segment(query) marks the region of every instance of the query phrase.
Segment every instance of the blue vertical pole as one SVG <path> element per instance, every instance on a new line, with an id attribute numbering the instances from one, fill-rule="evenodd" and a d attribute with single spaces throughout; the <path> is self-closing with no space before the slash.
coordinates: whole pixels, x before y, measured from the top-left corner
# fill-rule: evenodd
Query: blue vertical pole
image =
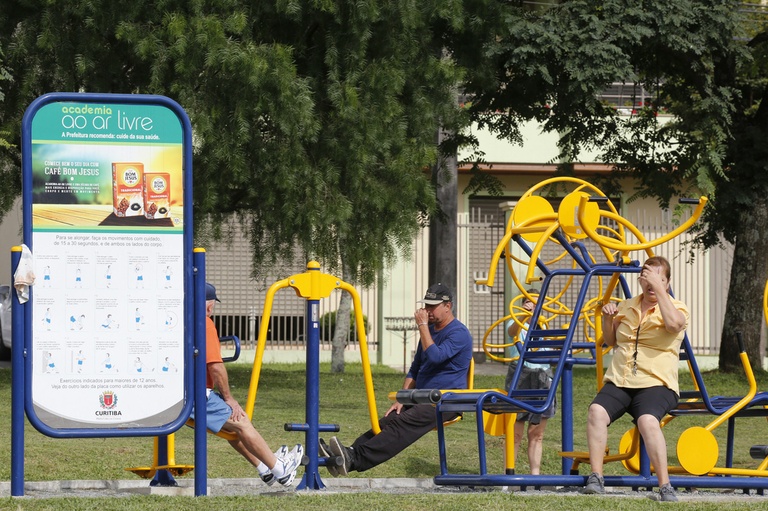
<path id="1" fill-rule="evenodd" d="M 175 487 L 179 485 L 169 470 L 163 469 L 158 469 L 150 482 L 150 486 L 171 487 Z M 168 446 L 168 435 L 157 436 L 156 447 L 157 453 L 157 466 L 165 466 L 169 465 Z"/>
<path id="2" fill-rule="evenodd" d="M 573 436 L 573 407 L 573 365 L 566 361 L 564 369 L 562 373 L 560 385 L 561 404 L 561 422 L 562 426 L 561 433 L 561 443 L 563 451 L 568 452 L 573 450 L 574 443 Z M 562 457 L 561 462 L 562 475 L 569 475 L 574 461 L 570 458 Z"/>
<path id="3" fill-rule="evenodd" d="M 307 335 L 306 356 L 306 397 L 305 410 L 307 425 L 305 436 L 305 444 L 308 461 L 303 478 L 296 489 L 321 489 L 325 487 L 318 473 L 319 419 L 319 300 L 309 298 L 306 302 L 306 331 Z M 308 271 L 314 271 L 319 272 L 319 268 L 308 267 Z"/>
<path id="4" fill-rule="evenodd" d="M 728 469 L 733 467 L 733 457 L 735 434 L 735 417 L 731 416 L 728 420 L 727 439 L 726 454 L 725 465 Z"/>
<path id="5" fill-rule="evenodd" d="M 195 480 L 195 496 L 203 496 L 207 494 L 207 446 L 206 415 L 207 400 L 206 391 L 206 328 L 205 320 L 206 316 L 205 303 L 205 250 L 196 248 L 193 255 L 194 273 L 194 303 L 193 307 L 194 315 L 194 379 L 192 386 L 194 392 L 195 414 L 194 440 Z"/>
<path id="6" fill-rule="evenodd" d="M 26 311 L 26 305 L 21 305 L 19 301 L 13 286 L 14 282 L 13 275 L 21 257 L 21 247 L 17 246 L 12 248 L 12 271 L 10 292 L 12 296 L 12 389 L 11 456 L 11 496 L 24 496 L 24 372 L 24 315 Z"/>

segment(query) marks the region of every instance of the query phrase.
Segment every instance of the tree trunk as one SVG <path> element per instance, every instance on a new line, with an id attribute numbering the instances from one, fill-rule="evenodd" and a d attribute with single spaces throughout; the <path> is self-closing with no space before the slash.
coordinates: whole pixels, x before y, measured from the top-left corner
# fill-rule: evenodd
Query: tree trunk
<path id="1" fill-rule="evenodd" d="M 447 286 L 456 294 L 457 276 L 457 239 L 458 167 L 456 154 L 449 157 L 440 159 L 433 169 L 432 177 L 441 214 L 435 215 L 430 221 L 429 250 L 429 285 L 440 282 Z M 438 146 L 447 134 L 439 130 L 437 136 Z"/>
<path id="2" fill-rule="evenodd" d="M 749 360 L 754 370 L 762 369 L 763 349 L 760 342 L 763 318 L 763 295 L 768 273 L 768 232 L 765 228 L 768 223 L 768 202 L 763 198 L 753 204 L 751 208 L 738 214 L 733 259 L 719 357 L 719 370 L 729 372 L 743 372 L 742 366 L 739 356 L 739 349 L 736 332 L 741 332 Z"/>
<path id="3" fill-rule="evenodd" d="M 339 306 L 336 312 L 336 318 L 332 341 L 331 368 L 331 373 L 344 373 L 345 369 L 345 363 L 344 356 L 350 329 L 350 312 L 352 308 L 352 296 L 347 292 L 343 291 L 339 302 Z M 352 273 L 344 271 L 348 276 Z"/>

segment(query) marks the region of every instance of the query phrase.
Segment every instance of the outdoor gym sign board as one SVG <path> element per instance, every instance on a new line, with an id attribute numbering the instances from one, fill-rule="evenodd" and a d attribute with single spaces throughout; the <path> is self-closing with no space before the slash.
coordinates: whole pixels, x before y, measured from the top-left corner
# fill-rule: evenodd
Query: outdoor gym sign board
<path id="1" fill-rule="evenodd" d="M 186 385 L 191 379 L 192 314 L 191 209 L 191 130 L 187 114 L 172 100 L 158 96 L 94 94 L 48 94 L 31 103 L 23 119 L 23 166 L 24 240 L 33 253 L 36 278 L 25 320 L 25 387 L 25 408 L 32 424 L 55 437 L 61 432 L 97 430 L 100 437 L 109 429 L 152 431 L 177 428 L 188 412 Z"/>

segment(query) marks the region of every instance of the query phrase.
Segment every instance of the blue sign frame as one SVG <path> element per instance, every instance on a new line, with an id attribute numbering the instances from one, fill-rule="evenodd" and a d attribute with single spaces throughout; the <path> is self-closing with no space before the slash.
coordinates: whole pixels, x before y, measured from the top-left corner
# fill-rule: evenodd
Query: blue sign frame
<path id="1" fill-rule="evenodd" d="M 177 418 L 155 426 L 122 424 L 112 427 L 105 425 L 97 427 L 53 427 L 40 419 L 33 405 L 33 321 L 32 300 L 20 305 L 23 322 L 23 338 L 14 330 L 13 354 L 23 353 L 23 358 L 14 356 L 13 388 L 24 388 L 24 407 L 28 420 L 39 431 L 48 436 L 58 438 L 150 436 L 166 435 L 178 430 L 187 421 L 193 405 L 195 360 L 193 356 L 195 344 L 195 292 L 193 252 L 192 193 L 192 129 L 188 116 L 178 103 L 164 96 L 145 95 L 71 93 L 51 93 L 37 98 L 26 111 L 22 122 L 23 232 L 24 243 L 34 252 L 33 239 L 33 163 L 32 128 L 35 117 L 42 109 L 56 103 L 74 103 L 87 114 L 90 106 L 109 109 L 123 107 L 127 110 L 144 107 L 158 107 L 165 110 L 177 119 L 181 127 L 182 153 L 181 167 L 183 194 L 183 308 L 185 312 L 180 320 L 183 325 L 183 405 Z M 132 128 L 142 122 L 138 116 L 110 127 L 110 135 L 127 141 Z M 75 128 L 81 128 L 75 118 L 79 111 L 73 111 L 72 124 Z M 109 121 L 103 115 L 96 128 L 106 126 Z M 89 133 L 85 130 L 77 135 L 87 137 Z M 87 169 L 72 170 L 74 172 L 87 173 Z M 93 138 L 109 136 L 97 133 Z M 16 366 L 20 359 L 24 367 Z M 30 296 L 35 292 L 32 285 Z M 141 392 L 153 392 L 149 389 Z"/>

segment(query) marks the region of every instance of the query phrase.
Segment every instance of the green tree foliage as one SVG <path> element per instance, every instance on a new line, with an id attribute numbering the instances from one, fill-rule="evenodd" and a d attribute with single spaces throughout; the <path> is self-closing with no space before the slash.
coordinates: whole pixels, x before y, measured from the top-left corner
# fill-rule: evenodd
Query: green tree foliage
<path id="1" fill-rule="evenodd" d="M 305 257 L 319 260 L 325 268 L 350 282 L 371 285 L 378 271 L 407 249 L 424 222 L 438 207 L 427 169 L 438 161 L 435 134 L 439 126 L 457 131 L 464 116 L 456 101 L 455 88 L 461 77 L 458 68 L 443 53 L 445 31 L 460 32 L 466 15 L 459 0 L 381 1 L 282 0 L 258 2 L 238 0 L 140 0 L 119 5 L 88 0 L 8 1 L 0 15 L 0 134 L 7 133 L 8 144 L 0 144 L 0 214 L 7 211 L 20 190 L 19 125 L 25 108 L 35 97 L 53 91 L 162 94 L 175 99 L 188 112 L 194 131 L 194 207 L 198 241 L 228 235 L 221 230 L 222 220 L 235 216 L 251 237 L 254 277 L 262 276 L 299 250 Z M 334 347 L 334 359 L 343 362 L 340 350 Z M 339 310 L 350 308 L 343 300 Z"/>
<path id="2" fill-rule="evenodd" d="M 620 0 L 572 0 L 547 9 L 532 11 L 522 4 L 507 3 L 497 29 L 497 43 L 488 46 L 486 67 L 490 72 L 473 74 L 466 84 L 474 119 L 508 140 L 520 141 L 520 123 L 533 119 L 542 123 L 545 130 L 560 133 L 561 158 L 566 170 L 584 148 L 597 151 L 605 162 L 617 162 L 616 175 L 633 175 L 639 184 L 633 196 L 653 196 L 666 208 L 674 197 L 707 194 L 711 199 L 698 241 L 711 247 L 723 238 L 736 244 L 719 365 L 725 370 L 740 370 L 734 331 L 743 331 L 751 364 L 760 368 L 763 354 L 759 347 L 762 290 L 768 276 L 768 232 L 762 227 L 768 219 L 768 155 L 765 151 L 768 122 L 765 101 L 765 26 L 757 8 L 747 23 L 743 6 L 728 0 L 670 0 L 635 2 Z M 615 109 L 601 102 L 599 96 L 612 81 L 642 85 L 654 98 L 629 117 L 618 115 Z M 659 112 L 674 114 L 672 123 L 658 123 Z"/>
<path id="3" fill-rule="evenodd" d="M 298 247 L 309 257 L 317 258 L 332 272 L 347 268 L 346 280 L 370 284 L 378 270 L 409 245 L 425 217 L 435 211 L 436 203 L 426 169 L 438 159 L 434 139 L 437 126 L 457 127 L 461 119 L 453 88 L 461 76 L 451 61 L 442 56 L 441 27 L 461 28 L 462 1 L 364 1 L 284 0 L 261 2 L 222 0 L 208 2 L 180 0 L 138 1 L 119 6 L 87 0 L 7 1 L 0 15 L 0 129 L 9 134 L 0 150 L 3 198 L 19 194 L 19 125 L 24 109 L 36 96 L 53 91 L 72 91 L 164 94 L 178 101 L 188 111 L 194 130 L 194 196 L 197 227 L 214 226 L 233 213 L 250 232 L 257 275 Z M 0 213 L 11 203 L 0 199 Z"/>

